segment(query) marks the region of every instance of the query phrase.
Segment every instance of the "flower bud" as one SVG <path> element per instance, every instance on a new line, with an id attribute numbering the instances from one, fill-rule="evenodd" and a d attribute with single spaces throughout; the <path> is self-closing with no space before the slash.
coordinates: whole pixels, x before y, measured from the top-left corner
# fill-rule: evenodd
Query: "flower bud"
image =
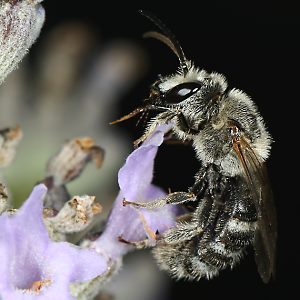
<path id="1" fill-rule="evenodd" d="M 26 54 L 38 36 L 44 21 L 45 15 L 43 7 L 39 3 L 43 0 L 0 0 L 0 85 L 7 75 L 16 68 L 18 64 Z"/>
<path id="2" fill-rule="evenodd" d="M 4 167 L 10 164 L 11 162 L 14 158 L 16 151 L 16 147 L 21 139 L 22 137 L 22 132 L 21 127 L 17 126 L 14 128 L 7 128 L 0 130 L 0 167 Z"/>
<path id="3" fill-rule="evenodd" d="M 61 241 L 66 240 L 66 234 L 70 234 L 82 231 L 88 227 L 93 221 L 95 216 L 102 212 L 102 207 L 99 203 L 95 202 L 95 196 L 90 196 L 85 195 L 83 196 L 76 196 L 69 200 L 59 212 L 56 216 L 48 218 L 44 218 L 45 223 L 52 239 L 56 241 Z"/>
<path id="4" fill-rule="evenodd" d="M 89 161 L 94 160 L 97 167 L 101 166 L 104 156 L 104 150 L 95 144 L 94 140 L 88 137 L 82 138 L 77 138 L 70 141 L 65 144 L 57 155 L 52 158 L 48 163 L 47 168 L 47 177 L 53 176 L 53 186 L 59 186 L 67 183 L 79 176 L 83 170 L 85 166 Z"/>

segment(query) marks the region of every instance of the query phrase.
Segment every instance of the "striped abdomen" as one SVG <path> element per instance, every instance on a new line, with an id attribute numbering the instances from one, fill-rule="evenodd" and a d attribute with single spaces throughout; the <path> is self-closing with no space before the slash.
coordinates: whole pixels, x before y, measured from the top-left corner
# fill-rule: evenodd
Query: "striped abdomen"
<path id="1" fill-rule="evenodd" d="M 207 187 L 203 197 L 199 202 L 198 206 L 190 215 L 189 225 L 193 231 L 197 225 L 199 229 L 199 234 L 189 239 L 187 238 L 181 233 L 182 238 L 174 239 L 177 227 L 181 227 L 181 223 L 174 229 L 165 235 L 165 239 L 154 250 L 154 254 L 161 268 L 166 270 L 172 275 L 178 278 L 198 279 L 202 277 L 210 278 L 218 275 L 219 271 L 228 267 L 232 268 L 240 259 L 246 246 L 252 244 L 256 228 L 256 223 L 257 217 L 255 207 L 250 197 L 249 192 L 241 177 L 228 180 L 225 186 L 219 179 L 220 185 L 216 187 Z M 211 190 L 219 192 L 212 195 Z M 186 237 L 191 235 L 186 232 Z"/>

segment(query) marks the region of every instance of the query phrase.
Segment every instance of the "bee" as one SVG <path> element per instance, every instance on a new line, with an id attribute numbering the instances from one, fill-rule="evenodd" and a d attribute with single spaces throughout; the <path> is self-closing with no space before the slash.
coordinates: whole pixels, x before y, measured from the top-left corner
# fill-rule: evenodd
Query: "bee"
<path id="1" fill-rule="evenodd" d="M 125 201 L 129 205 L 151 209 L 158 208 L 168 204 L 192 205 L 194 207 L 178 218 L 177 225 L 159 236 L 153 252 L 160 268 L 167 271 L 174 277 L 195 280 L 205 277 L 209 279 L 218 275 L 221 270 L 234 267 L 241 259 L 248 245 L 253 245 L 257 269 L 264 283 L 275 277 L 276 244 L 277 236 L 276 213 L 265 163 L 270 153 L 272 139 L 255 104 L 247 94 L 235 88 L 229 89 L 224 75 L 214 72 L 210 73 L 195 66 L 185 55 L 180 45 L 170 30 L 156 17 L 148 12 L 140 11 L 143 15 L 152 21 L 162 33 L 154 31 L 148 32 L 144 36 L 157 39 L 167 45 L 178 57 L 179 67 L 176 73 L 159 77 L 150 88 L 150 96 L 145 100 L 145 104 L 112 123 L 116 123 L 130 118 L 141 113 L 152 111 L 157 112 L 156 116 L 150 121 L 144 135 L 135 142 L 136 146 L 150 136 L 158 125 L 172 123 L 171 133 L 178 141 L 191 143 L 201 164 L 200 170 L 196 173 L 194 185 L 186 192 L 170 192 L 166 197 L 145 203 Z"/>

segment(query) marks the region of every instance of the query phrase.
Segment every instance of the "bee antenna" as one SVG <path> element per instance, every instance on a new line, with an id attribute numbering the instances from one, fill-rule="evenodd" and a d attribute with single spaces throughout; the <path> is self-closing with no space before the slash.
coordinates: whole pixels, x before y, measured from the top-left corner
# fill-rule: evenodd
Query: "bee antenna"
<path id="1" fill-rule="evenodd" d="M 139 13 L 148 19 L 153 23 L 161 30 L 163 34 L 153 31 L 147 32 L 142 36 L 147 38 L 149 37 L 154 38 L 160 41 L 169 47 L 175 54 L 178 58 L 179 59 L 180 67 L 181 68 L 184 75 L 186 75 L 189 69 L 189 64 L 181 46 L 177 40 L 174 35 L 166 25 L 156 16 L 150 12 L 148 11 L 143 10 L 139 10 Z"/>

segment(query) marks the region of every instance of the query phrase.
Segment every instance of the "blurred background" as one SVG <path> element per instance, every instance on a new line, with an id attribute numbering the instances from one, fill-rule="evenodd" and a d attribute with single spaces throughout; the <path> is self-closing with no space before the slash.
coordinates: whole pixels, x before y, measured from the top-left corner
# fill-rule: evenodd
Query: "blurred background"
<path id="1" fill-rule="evenodd" d="M 163 274 L 158 277 L 146 277 L 140 293 L 144 291 L 145 295 L 137 294 L 136 299 L 182 299 L 182 293 L 212 298 L 227 297 L 234 299 L 262 296 L 275 297 L 280 292 L 290 294 L 300 266 L 297 239 L 299 235 L 297 224 L 299 203 L 296 197 L 298 173 L 296 165 L 298 161 L 296 143 L 299 134 L 295 133 L 298 119 L 296 105 L 298 99 L 299 30 L 300 20 L 299 11 L 288 2 L 262 1 L 187 1 L 176 3 L 159 2 L 140 3 L 139 7 L 126 3 L 120 4 L 94 1 L 49 0 L 44 2 L 46 21 L 40 37 L 17 71 L 13 72 L 0 88 L 0 128 L 20 124 L 24 132 L 24 137 L 18 149 L 16 158 L 12 165 L 3 172 L 15 202 L 25 199 L 33 185 L 44 176 L 45 165 L 49 157 L 57 152 L 64 141 L 79 136 L 90 136 L 106 150 L 106 159 L 100 171 L 90 164 L 80 178 L 67 186 L 72 194 L 95 194 L 108 211 L 118 190 L 117 172 L 132 149 L 132 142 L 142 134 L 143 126 L 136 126 L 137 118 L 113 126 L 108 123 L 136 108 L 148 94 L 150 84 L 156 79 L 158 74 L 169 74 L 175 72 L 178 65 L 176 57 L 168 48 L 156 41 L 142 39 L 142 33 L 157 28 L 137 13 L 138 9 L 143 8 L 151 11 L 161 18 L 175 34 L 186 54 L 197 65 L 207 70 L 223 73 L 227 78 L 230 86 L 243 90 L 254 99 L 274 140 L 271 157 L 267 162 L 276 202 L 279 226 L 278 257 L 278 271 L 276 280 L 268 285 L 263 284 L 258 275 L 251 249 L 241 264 L 233 270 L 223 271 L 219 278 L 209 281 L 204 279 L 199 282 L 173 281 Z M 193 182 L 193 177 L 199 165 L 190 146 L 164 145 L 160 149 L 156 162 L 155 183 L 167 190 L 178 191 L 187 189 Z M 139 264 L 146 274 L 154 267 L 149 262 Z M 134 280 L 127 283 L 128 291 L 135 288 Z M 127 299 L 122 288 L 118 299 Z M 138 268 L 131 271 L 138 278 Z M 135 256 L 128 256 L 128 261 L 135 260 Z M 160 285 L 163 292 L 155 293 Z"/>

